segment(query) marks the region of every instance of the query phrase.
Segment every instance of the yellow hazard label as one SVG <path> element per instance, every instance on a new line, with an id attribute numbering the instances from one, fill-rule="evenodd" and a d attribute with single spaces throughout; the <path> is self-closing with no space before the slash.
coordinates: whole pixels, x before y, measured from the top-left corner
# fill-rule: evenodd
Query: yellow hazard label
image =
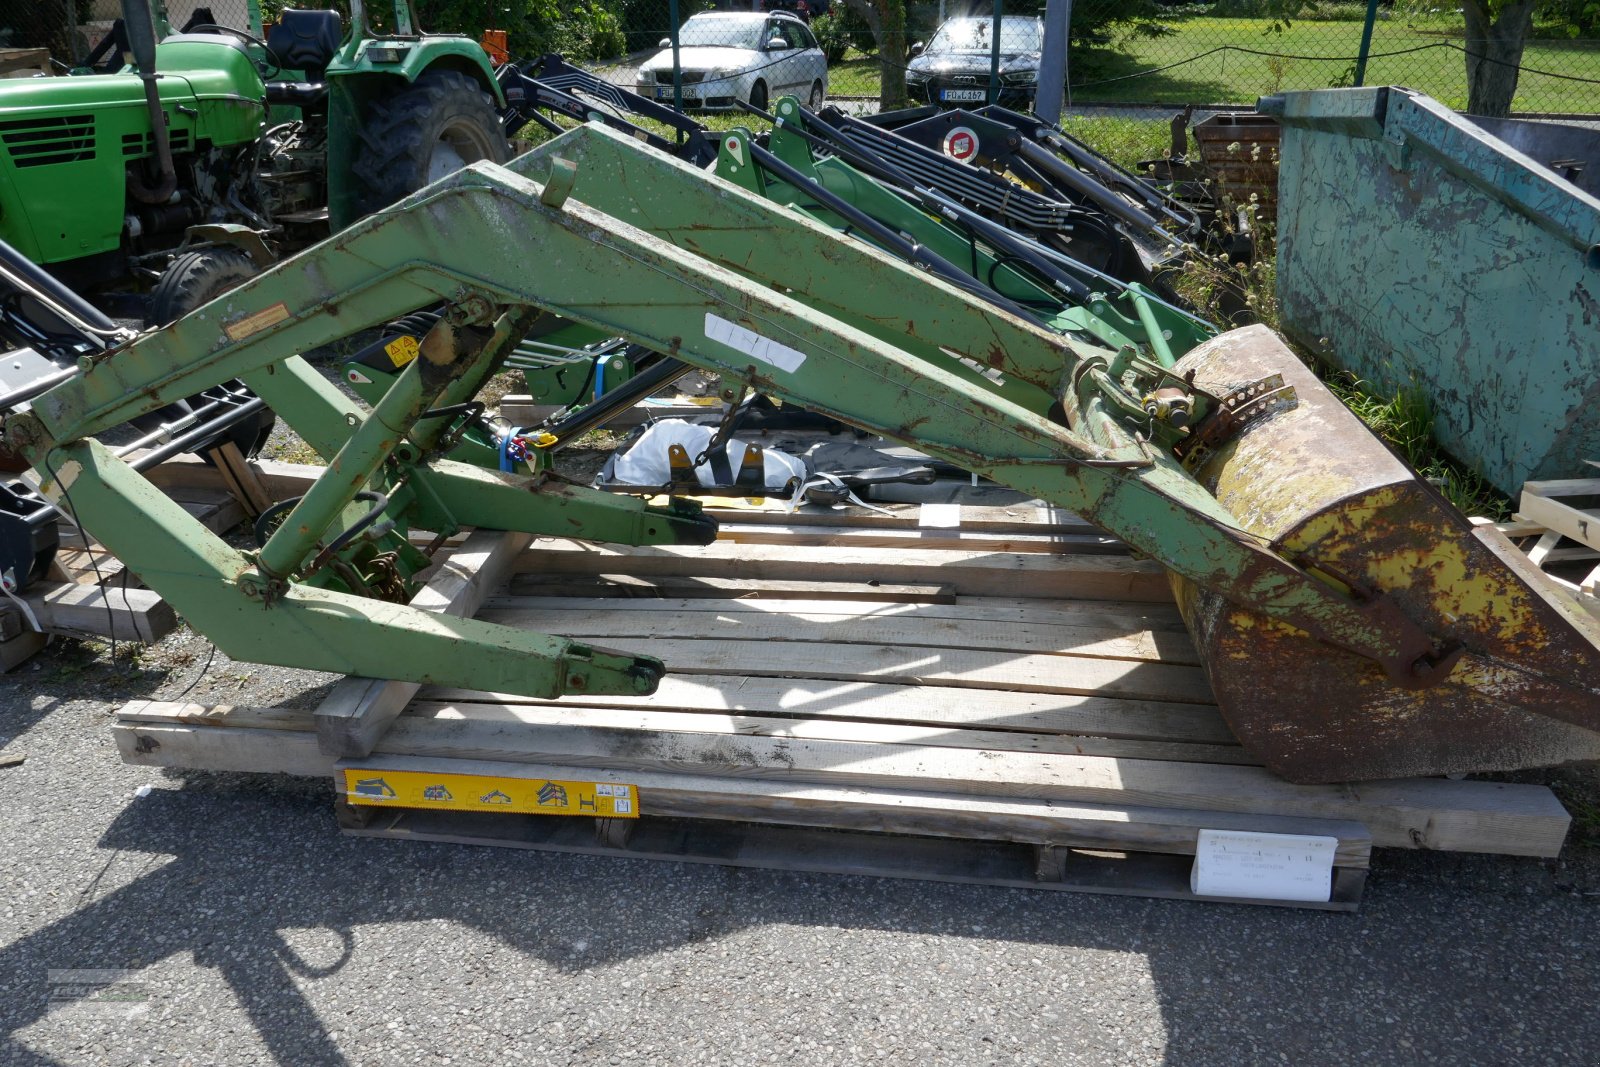
<path id="1" fill-rule="evenodd" d="M 285 302 L 280 302 L 263 310 L 238 320 L 224 327 L 226 335 L 233 341 L 242 341 L 250 336 L 288 319 L 291 315 Z"/>
<path id="2" fill-rule="evenodd" d="M 417 358 L 419 354 L 419 343 L 413 336 L 403 335 L 392 340 L 385 344 L 384 349 L 396 369 L 404 367 Z"/>
<path id="3" fill-rule="evenodd" d="M 409 808 L 631 818 L 639 817 L 637 788 L 633 785 L 602 783 L 359 768 L 344 768 L 343 772 L 345 797 L 350 804 Z"/>

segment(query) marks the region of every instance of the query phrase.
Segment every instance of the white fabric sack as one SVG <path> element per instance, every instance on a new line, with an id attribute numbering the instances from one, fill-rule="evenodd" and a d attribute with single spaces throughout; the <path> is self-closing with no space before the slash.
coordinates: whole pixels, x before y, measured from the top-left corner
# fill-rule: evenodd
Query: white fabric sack
<path id="1" fill-rule="evenodd" d="M 671 476 L 669 449 L 673 444 L 681 445 L 691 461 L 705 449 L 715 434 L 716 427 L 674 419 L 654 422 L 623 455 L 615 457 L 611 475 L 614 483 L 652 487 L 668 485 Z M 792 480 L 805 481 L 806 469 L 801 459 L 773 449 L 764 449 L 764 487 L 775 489 L 784 487 Z M 725 448 L 733 475 L 737 475 L 747 444 L 736 438 L 729 438 Z M 699 484 L 708 487 L 717 484 L 710 463 L 706 462 L 694 469 Z"/>

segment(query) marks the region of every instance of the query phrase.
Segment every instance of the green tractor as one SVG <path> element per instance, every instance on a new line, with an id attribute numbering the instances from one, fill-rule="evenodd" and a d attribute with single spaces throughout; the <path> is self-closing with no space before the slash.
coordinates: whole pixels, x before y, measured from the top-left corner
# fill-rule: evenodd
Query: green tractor
<path id="1" fill-rule="evenodd" d="M 140 310 L 155 324 L 171 321 L 267 266 L 474 160 L 506 161 L 510 150 L 498 115 L 503 99 L 482 46 L 466 37 L 422 33 L 408 0 L 395 0 L 392 27 L 377 31 L 360 0 L 349 0 L 349 23 L 333 10 L 283 10 L 279 21 L 263 30 L 259 5 L 250 0 L 250 30 L 190 19 L 182 32 L 168 33 L 164 14 L 147 0 L 125 0 L 119 33 L 133 61 L 115 73 L 0 81 L 0 238 L 71 287 L 135 314 L 117 295 L 136 293 Z"/>

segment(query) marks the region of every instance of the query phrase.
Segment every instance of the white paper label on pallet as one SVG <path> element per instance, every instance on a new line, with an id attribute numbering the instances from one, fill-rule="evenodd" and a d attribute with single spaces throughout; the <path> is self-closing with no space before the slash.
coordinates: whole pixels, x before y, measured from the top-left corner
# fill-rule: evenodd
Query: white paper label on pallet
<path id="1" fill-rule="evenodd" d="M 1337 845 L 1336 837 L 1213 830 L 1199 831 L 1195 861 L 1191 874 L 1191 889 L 1196 895 L 1257 899 L 1327 902 L 1331 897 L 1333 864 Z"/>
<path id="2" fill-rule="evenodd" d="M 764 363 L 790 373 L 794 372 L 807 360 L 805 354 L 712 313 L 708 312 L 705 317 L 705 333 L 706 337 L 746 354 Z"/>
<path id="3" fill-rule="evenodd" d="M 919 506 L 918 519 L 919 528 L 959 528 L 961 524 L 961 505 L 942 503 L 924 503 Z"/>

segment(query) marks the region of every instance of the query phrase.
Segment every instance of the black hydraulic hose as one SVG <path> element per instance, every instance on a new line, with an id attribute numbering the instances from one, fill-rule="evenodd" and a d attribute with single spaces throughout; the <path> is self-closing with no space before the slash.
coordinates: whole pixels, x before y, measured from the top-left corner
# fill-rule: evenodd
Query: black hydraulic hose
<path id="1" fill-rule="evenodd" d="M 799 189 L 804 189 L 818 201 L 885 249 L 918 266 L 924 267 L 951 284 L 1003 310 L 1040 325 L 1044 324 L 1036 313 L 1008 298 L 1002 296 L 948 260 L 867 214 L 753 142 L 749 147 L 753 161 L 780 179 Z"/>
<path id="2" fill-rule="evenodd" d="M 118 328 L 112 320 L 73 290 L 23 255 L 7 242 L 0 240 L 0 265 L 17 278 L 14 282 L 22 292 L 30 287 L 37 292 L 28 295 L 40 296 L 47 306 L 52 302 L 67 310 L 93 331 L 102 331 L 109 334 L 118 332 Z M 83 340 L 104 348 L 105 342 L 93 336 L 85 336 Z"/>
<path id="3" fill-rule="evenodd" d="M 1107 186 L 1121 190 L 1144 203 L 1150 210 L 1159 212 L 1185 227 L 1194 226 L 1196 219 L 1179 201 L 1142 180 L 1135 174 L 1106 159 L 1084 142 L 1057 126 L 1035 116 L 992 105 L 976 112 L 981 116 L 1013 127 L 1034 141 L 1047 143 L 1067 154 L 1075 164 L 1094 173 Z"/>
<path id="4" fill-rule="evenodd" d="M 141 455 L 128 464 L 133 470 L 143 472 L 178 454 L 189 451 L 247 418 L 257 414 L 266 408 L 265 402 L 259 398 L 252 398 L 226 414 L 197 426 L 183 434 Z M 30 527 L 41 526 L 56 520 L 57 512 L 52 506 L 28 514 L 25 520 Z"/>
<path id="5" fill-rule="evenodd" d="M 754 113 L 777 126 L 796 133 L 810 144 L 836 155 L 875 178 L 898 186 L 906 190 L 914 189 L 917 184 L 916 179 L 883 157 L 869 152 L 852 141 L 843 133 L 804 108 L 798 109 L 802 120 L 799 124 L 788 123 L 741 101 L 736 101 L 747 111 Z M 820 131 L 823 137 L 811 132 L 813 128 Z"/>
<path id="6" fill-rule="evenodd" d="M 1126 223 L 1146 231 L 1161 232 L 1159 221 L 1143 209 L 1131 204 L 1120 194 L 1079 170 L 1030 140 L 1026 140 L 1015 149 L 1024 160 L 1051 180 Z"/>
<path id="7" fill-rule="evenodd" d="M 942 215 L 949 221 L 976 235 L 1007 258 L 1026 264 L 1033 271 L 1076 300 L 1087 301 L 1092 298 L 1092 290 L 1079 279 L 1062 270 L 1037 253 L 1038 245 L 1019 236 L 963 206 L 931 190 L 919 189 L 917 194 L 927 208 Z"/>
<path id="8" fill-rule="evenodd" d="M 544 430 L 558 439 L 552 450 L 556 450 L 590 430 L 604 424 L 616 415 L 692 370 L 693 366 L 671 357 L 662 357 L 660 360 L 584 407 L 553 424 L 545 426 Z"/>
<path id="9" fill-rule="evenodd" d="M 890 181 L 902 186 L 902 190 L 921 201 L 924 207 L 935 211 L 961 226 L 971 234 L 976 234 L 992 246 L 1023 262 L 1078 300 L 1088 300 L 1092 294 L 1087 286 L 1031 253 L 1010 230 L 995 224 L 938 193 L 928 189 L 887 161 L 874 157 L 852 145 L 837 153 L 852 165 L 866 164 L 860 168 L 869 173 L 875 167 Z M 801 113 L 804 124 L 814 125 L 828 136 L 820 139 L 803 129 L 797 130 L 792 124 L 783 124 L 783 128 L 797 132 L 810 143 L 832 148 L 839 147 L 835 142 L 849 143 L 841 132 L 802 108 Z M 983 287 L 1011 308 L 1023 307 L 1000 294 L 991 284 Z M 1021 313 L 1034 321 L 1039 321 L 1036 314 L 1025 309 Z M 818 185 L 795 172 L 809 187 Z M 965 276 L 968 281 L 978 281 L 974 272 Z M 820 191 L 831 197 L 835 195 L 825 190 Z M 882 224 L 871 220 L 882 228 Z"/>
<path id="10" fill-rule="evenodd" d="M 0 412 L 8 411 L 23 403 L 30 401 L 61 384 L 78 376 L 81 373 L 76 366 L 63 369 L 56 373 L 13 391 L 0 395 Z"/>
<path id="11" fill-rule="evenodd" d="M 176 455 L 193 449 L 246 419 L 267 409 L 266 402 L 258 397 L 252 397 L 227 413 L 192 428 L 181 435 L 140 455 L 128 464 L 136 471 L 147 470 Z"/>

